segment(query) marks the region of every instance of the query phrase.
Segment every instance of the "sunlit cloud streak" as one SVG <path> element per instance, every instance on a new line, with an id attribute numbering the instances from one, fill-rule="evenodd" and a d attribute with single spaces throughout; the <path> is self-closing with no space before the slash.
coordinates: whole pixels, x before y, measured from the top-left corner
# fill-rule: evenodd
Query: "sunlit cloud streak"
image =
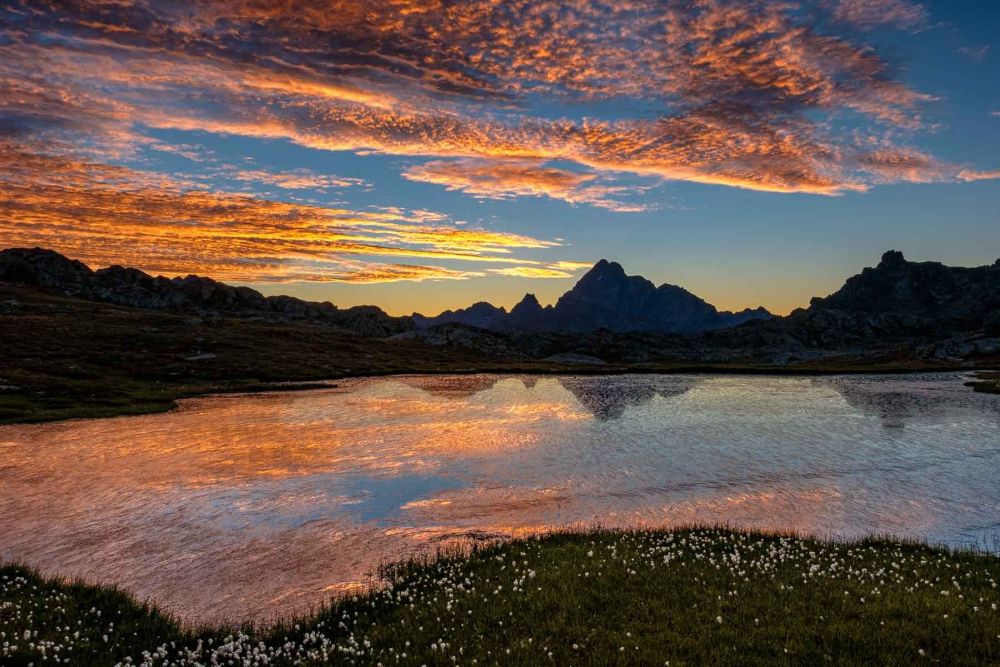
<path id="1" fill-rule="evenodd" d="M 993 180 L 1000 179 L 1000 170 L 986 171 L 968 170 L 964 170 L 958 173 L 958 179 L 965 182 L 971 182 L 987 180 Z"/>
<path id="2" fill-rule="evenodd" d="M 492 199 L 509 199 L 522 196 L 543 196 L 575 204 L 585 204 L 618 212 L 640 212 L 648 210 L 650 205 L 620 200 L 621 195 L 640 195 L 649 188 L 598 184 L 596 175 L 547 166 L 538 161 L 505 159 L 491 160 L 460 159 L 449 161 L 436 160 L 412 167 L 402 173 L 405 178 L 414 181 L 438 184 L 449 190 L 458 190 L 479 198 Z"/>
<path id="3" fill-rule="evenodd" d="M 239 182 L 271 186 L 287 190 L 317 190 L 340 189 L 354 187 L 363 187 L 370 188 L 371 184 L 363 179 L 352 177 L 344 177 L 331 174 L 320 174 L 308 169 L 300 168 L 288 171 L 270 171 L 262 169 L 248 169 L 227 165 L 208 173 L 212 176 L 220 176 L 225 179 Z"/>
<path id="4" fill-rule="evenodd" d="M 553 264 L 545 266 L 524 266 L 508 267 L 488 270 L 490 274 L 518 277 L 540 279 L 545 279 L 549 278 L 556 279 L 561 279 L 570 278 L 579 273 L 582 267 L 569 267 Z"/>
<path id="5" fill-rule="evenodd" d="M 302 205 L 207 189 L 202 185 L 169 176 L 59 156 L 28 153 L 9 143 L 0 145 L 0 234 L 5 246 L 47 246 L 97 266 L 124 264 L 163 275 L 206 274 L 219 279 L 243 282 L 382 282 L 403 280 L 456 279 L 485 275 L 485 269 L 457 269 L 425 264 L 386 262 L 391 258 L 409 258 L 423 262 L 457 262 L 470 266 L 506 265 L 516 267 L 548 264 L 515 256 L 515 250 L 553 248 L 560 244 L 524 236 L 443 223 L 440 213 L 394 209 L 354 211 L 348 209 Z"/>
<path id="6" fill-rule="evenodd" d="M 930 20 L 929 13 L 924 4 L 910 0 L 835 0 L 833 13 L 835 20 L 852 25 L 863 30 L 870 30 L 880 26 L 892 26 L 903 30 L 916 31 L 926 28 Z"/>

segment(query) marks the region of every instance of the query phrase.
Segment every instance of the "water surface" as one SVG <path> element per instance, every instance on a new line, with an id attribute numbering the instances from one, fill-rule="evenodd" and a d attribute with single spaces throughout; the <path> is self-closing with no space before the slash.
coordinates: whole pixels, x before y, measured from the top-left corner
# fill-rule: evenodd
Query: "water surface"
<path id="1" fill-rule="evenodd" d="M 420 376 L 350 381 L 318 391 L 213 397 L 188 401 L 176 412 L 148 416 L 0 427 L 0 558 L 19 560 L 51 572 L 116 583 L 193 621 L 263 619 L 314 608 L 331 595 L 368 586 L 379 563 L 482 539 L 577 526 L 662 526 L 706 522 L 844 536 L 889 533 L 958 545 L 996 546 L 1000 529 L 1000 397 L 973 393 L 960 374 L 820 378 L 644 375 L 602 377 Z"/>

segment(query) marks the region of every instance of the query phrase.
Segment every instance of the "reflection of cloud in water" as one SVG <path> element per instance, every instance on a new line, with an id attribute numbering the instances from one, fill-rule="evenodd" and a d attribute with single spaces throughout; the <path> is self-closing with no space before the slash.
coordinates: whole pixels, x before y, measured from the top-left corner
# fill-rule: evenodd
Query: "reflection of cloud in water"
<path id="1" fill-rule="evenodd" d="M 384 523 L 398 516 L 407 505 L 438 493 L 464 486 L 458 478 L 416 474 L 402 474 L 387 476 L 325 473 L 271 480 L 236 488 L 226 486 L 209 498 L 206 520 L 216 517 L 227 530 L 251 524 L 274 529 L 299 527 L 337 513 L 349 516 L 360 522 Z"/>
<path id="2" fill-rule="evenodd" d="M 930 420 L 946 415 L 953 415 L 962 413 L 983 415 L 1000 420 L 1000 396 L 975 392 L 970 388 L 963 385 L 964 375 L 959 373 L 943 373 L 916 376 L 896 375 L 850 375 L 812 378 L 812 384 L 819 386 L 831 387 L 841 394 L 850 406 L 866 415 L 878 417 L 886 428 L 903 428 L 909 423 L 921 419 Z"/>
<path id="3" fill-rule="evenodd" d="M 240 620 L 306 612 L 331 593 L 364 587 L 379 564 L 483 539 L 574 527 L 718 523 L 847 535 L 887 532 L 948 542 L 989 544 L 1000 515 L 998 397 L 971 394 L 958 375 L 826 378 L 631 375 L 610 377 L 448 376 L 348 380 L 335 389 L 280 394 L 216 397 L 186 402 L 177 412 L 137 417 L 0 427 L 0 558 L 24 560 L 49 572 L 95 579 L 109 576 L 132 592 L 196 621 Z M 881 420 L 907 423 L 907 428 L 885 430 Z"/>

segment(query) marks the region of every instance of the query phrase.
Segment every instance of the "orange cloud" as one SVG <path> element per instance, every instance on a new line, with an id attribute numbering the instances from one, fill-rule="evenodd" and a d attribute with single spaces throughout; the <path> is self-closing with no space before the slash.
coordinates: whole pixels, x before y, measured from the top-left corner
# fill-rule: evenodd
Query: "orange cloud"
<path id="1" fill-rule="evenodd" d="M 496 269 L 490 269 L 488 273 L 499 275 L 530 278 L 540 278 L 544 279 L 551 278 L 559 279 L 570 278 L 578 273 L 581 267 L 569 268 L 555 264 L 550 264 L 545 266 L 524 266 L 508 267 Z"/>
<path id="2" fill-rule="evenodd" d="M 438 213 L 392 209 L 364 211 L 302 205 L 210 190 L 172 177 L 65 157 L 24 152 L 10 143 L 0 145 L 0 236 L 8 246 L 43 245 L 96 265 L 119 263 L 166 275 L 202 273 L 224 280 L 247 282 L 329 281 L 364 282 L 467 278 L 484 272 L 378 261 L 390 257 L 483 264 L 531 265 L 540 263 L 513 255 L 516 250 L 554 248 L 558 243 L 524 236 L 444 224 Z"/>
<path id="3" fill-rule="evenodd" d="M 434 158 L 403 175 L 480 198 L 545 197 L 617 211 L 644 211 L 651 204 L 629 196 L 643 193 L 613 182 L 622 173 L 771 192 L 835 195 L 889 183 L 955 180 L 973 168 L 948 164 L 906 146 L 904 140 L 924 127 L 920 109 L 935 99 L 905 85 L 872 45 L 831 32 L 829 19 L 864 28 L 886 20 L 913 30 L 927 20 L 923 6 L 904 0 L 807 0 L 805 13 L 789 3 L 754 0 L 647 0 L 570 2 L 551 0 L 468 0 L 457 4 L 426 0 L 194 0 L 190 2 L 93 0 L 40 4 L 22 1 L 0 7 L 0 120 L 4 133 L 27 146 L 61 146 L 81 159 L 124 159 L 141 147 L 165 150 L 144 134 L 152 127 L 292 141 L 311 148 Z M 267 172 L 250 169 L 233 177 L 293 190 L 353 186 L 352 180 L 327 175 Z M 585 114 L 588 101 L 622 101 L 598 120 Z M 837 133 L 834 120 L 845 113 L 861 128 Z M 574 164 L 571 170 L 549 166 L 556 161 Z M 197 157 L 197 151 L 179 147 L 177 153 Z"/>
<path id="4" fill-rule="evenodd" d="M 544 196 L 574 204 L 587 204 L 618 212 L 638 212 L 648 210 L 648 205 L 629 203 L 610 197 L 614 195 L 642 193 L 646 188 L 601 185 L 595 184 L 596 175 L 545 166 L 541 161 L 504 159 L 488 160 L 463 159 L 451 161 L 433 161 L 409 168 L 402 175 L 409 180 L 443 185 L 449 190 L 458 190 L 477 197 L 492 199 L 507 199 L 522 196 Z"/>

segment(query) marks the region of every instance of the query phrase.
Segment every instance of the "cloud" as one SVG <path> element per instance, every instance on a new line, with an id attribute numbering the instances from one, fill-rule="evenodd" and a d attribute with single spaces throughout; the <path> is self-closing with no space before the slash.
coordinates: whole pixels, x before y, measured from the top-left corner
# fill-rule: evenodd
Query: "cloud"
<path id="1" fill-rule="evenodd" d="M 909 0 L 837 0 L 834 5 L 833 14 L 834 19 L 840 22 L 852 25 L 863 30 L 870 30 L 880 26 L 887 25 L 914 32 L 926 28 L 929 23 L 929 12 L 923 4 Z"/>
<path id="2" fill-rule="evenodd" d="M 962 170 L 957 176 L 958 180 L 965 182 L 972 182 L 986 180 L 995 180 L 1000 179 L 1000 170 L 987 171 L 969 170 Z"/>
<path id="3" fill-rule="evenodd" d="M 316 0 L 261 0 L 178 3 L 153 0 L 140 3 L 82 1 L 39 6 L 15 5 L 6 10 L 1 73 L 11 92 L 0 101 L 0 111 L 13 131 L 83 142 L 86 148 L 122 155 L 145 126 L 287 139 L 316 148 L 447 158 L 563 160 L 610 175 L 626 172 L 767 191 L 832 194 L 861 188 L 852 137 L 837 136 L 819 116 L 855 113 L 877 124 L 920 128 L 919 106 L 932 100 L 894 79 L 894 69 L 869 46 L 826 32 L 784 3 L 715 0 L 564 3 L 551 0 L 472 1 L 460 3 L 414 0 L 402 7 L 371 0 L 333 4 Z M 598 120 L 586 117 L 552 117 L 537 110 L 539 98 L 570 104 L 593 99 L 636 100 L 655 113 Z M 871 15 L 913 25 L 920 6 L 895 0 Z M 872 20 L 857 4 L 843 0 L 832 14 L 853 22 Z M 594 196 L 591 205 L 606 205 L 607 197 Z"/>
<path id="4" fill-rule="evenodd" d="M 957 50 L 962 55 L 974 61 L 981 61 L 990 53 L 990 45 L 982 45 L 977 47 L 962 47 Z"/>
<path id="5" fill-rule="evenodd" d="M 303 168 L 287 171 L 271 171 L 260 169 L 244 169 L 229 165 L 215 172 L 228 180 L 266 185 L 288 190 L 300 190 L 309 189 L 316 190 L 339 189 L 354 187 L 371 187 L 371 184 L 363 179 L 351 177 L 343 177 L 330 174 L 318 174 L 311 170 Z"/>
<path id="6" fill-rule="evenodd" d="M 550 264 L 545 266 L 525 266 L 507 267 L 487 270 L 490 274 L 539 279 L 562 279 L 574 277 L 579 271 L 581 267 L 571 268 L 554 264 Z"/>
<path id="7" fill-rule="evenodd" d="M 519 235 L 445 224 L 441 215 L 426 211 L 408 211 L 395 208 L 363 211 L 302 205 L 213 190 L 166 175 L 78 160 L 72 157 L 25 152 L 12 144 L 0 144 L 0 236 L 8 246 L 47 246 L 97 266 L 119 263 L 166 275 L 198 273 L 226 280 L 245 282 L 377 282 L 403 280 L 456 279 L 484 275 L 484 271 L 385 261 L 391 257 L 479 265 L 545 265 L 516 255 L 517 250 L 554 248 L 559 243 Z"/>
<path id="8" fill-rule="evenodd" d="M 594 173 L 584 173 L 546 166 L 541 161 L 505 159 L 486 160 L 480 159 L 462 159 L 450 161 L 432 161 L 409 168 L 402 175 L 409 180 L 443 185 L 449 190 L 458 190 L 479 198 L 494 199 L 508 199 L 524 196 L 543 196 L 575 204 L 586 204 L 618 212 L 638 212 L 648 210 L 648 205 L 625 202 L 615 197 L 619 195 L 640 194 L 649 188 L 602 185 L 596 183 L 597 177 Z"/>

